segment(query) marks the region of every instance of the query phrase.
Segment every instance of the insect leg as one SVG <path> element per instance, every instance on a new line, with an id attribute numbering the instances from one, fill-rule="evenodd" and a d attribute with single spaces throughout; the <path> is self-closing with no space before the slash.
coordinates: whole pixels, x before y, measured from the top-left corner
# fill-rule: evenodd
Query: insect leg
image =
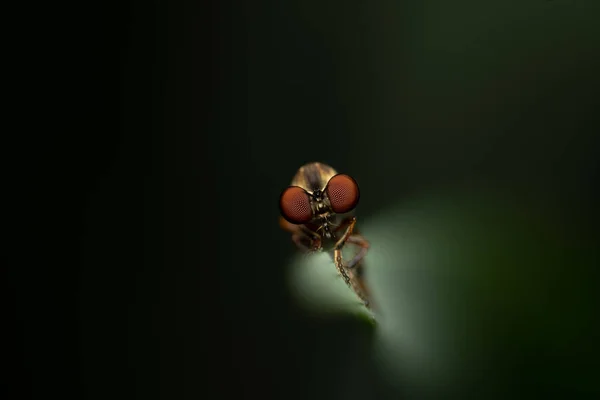
<path id="1" fill-rule="evenodd" d="M 358 234 L 352 234 L 347 238 L 347 242 L 352 243 L 360 247 L 358 253 L 347 263 L 346 268 L 351 269 L 355 267 L 362 259 L 367 253 L 370 246 L 370 244 L 365 238 Z"/>
<path id="2" fill-rule="evenodd" d="M 293 241 L 299 249 L 305 252 L 310 252 L 312 248 L 311 246 L 306 245 L 306 239 L 310 240 L 311 239 L 302 233 L 297 232 L 292 234 L 292 239 Z"/>
<path id="3" fill-rule="evenodd" d="M 303 251 L 308 252 L 313 252 L 318 251 L 321 247 L 321 242 L 319 237 L 315 235 L 314 236 L 309 233 L 305 232 L 301 228 L 292 234 L 292 239 L 297 246 Z M 307 242 L 311 244 L 307 246 Z"/>
<path id="4" fill-rule="evenodd" d="M 342 237 L 339 239 L 334 248 L 336 250 L 341 250 L 349 236 L 352 234 L 354 227 L 356 223 L 356 218 L 352 217 L 350 221 L 349 225 L 346 230 Z"/>
<path id="5" fill-rule="evenodd" d="M 334 265 L 346 283 L 356 294 L 363 302 L 365 306 L 370 307 L 370 303 L 367 292 L 360 284 L 358 277 L 355 277 L 353 273 L 348 274 L 348 266 L 344 265 L 341 249 L 351 236 L 356 222 L 356 218 L 352 217 L 349 225 L 344 234 L 336 244 L 333 251 Z M 353 267 L 362 257 L 362 255 L 357 261 L 352 264 Z M 365 239 L 364 243 L 368 243 Z"/>
<path id="6" fill-rule="evenodd" d="M 365 289 L 361 286 L 360 282 L 356 277 L 351 274 L 348 274 L 346 267 L 343 262 L 341 251 L 340 249 L 334 249 L 334 263 L 338 271 L 344 280 L 346 284 L 350 287 L 361 300 L 366 307 L 370 308 L 370 303 L 368 294 Z"/>
<path id="7" fill-rule="evenodd" d="M 347 284 L 350 285 L 350 278 L 347 273 L 343 262 L 341 250 L 352 231 L 357 220 L 353 217 L 350 222 L 345 232 L 335 245 L 333 249 L 333 258 L 335 266 L 338 271 L 342 276 Z"/>
<path id="8" fill-rule="evenodd" d="M 340 249 L 334 249 L 334 253 L 333 255 L 335 267 L 342 277 L 347 285 L 351 287 L 352 287 L 352 285 L 350 277 L 347 272 L 343 264 L 342 254 Z"/>
<path id="9" fill-rule="evenodd" d="M 352 243 L 360 246 L 360 250 L 353 258 L 345 267 L 349 269 L 353 268 L 366 254 L 370 246 L 369 242 L 360 235 L 353 233 L 354 227 L 356 223 L 356 218 L 352 217 L 347 228 L 345 232 L 336 244 L 334 248 L 336 250 L 340 250 L 344 246 L 346 242 Z"/>
<path id="10" fill-rule="evenodd" d="M 311 251 L 318 251 L 321 247 L 321 240 L 320 236 L 310 230 L 303 225 L 295 225 L 288 222 L 280 216 L 280 224 L 281 228 L 291 233 L 292 233 L 292 239 L 297 246 L 302 250 L 310 252 Z M 307 241 L 309 245 L 306 244 Z"/>

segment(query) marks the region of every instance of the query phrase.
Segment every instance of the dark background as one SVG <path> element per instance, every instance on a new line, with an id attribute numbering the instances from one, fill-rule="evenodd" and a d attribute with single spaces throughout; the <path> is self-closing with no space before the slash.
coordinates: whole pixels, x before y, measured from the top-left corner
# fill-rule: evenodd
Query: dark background
<path id="1" fill-rule="evenodd" d="M 398 394 L 372 369 L 368 343 L 372 329 L 349 316 L 316 319 L 298 307 L 289 295 L 283 268 L 294 250 L 288 235 L 277 227 L 277 197 L 302 163 L 320 160 L 354 176 L 361 185 L 360 217 L 366 219 L 421 190 L 483 182 L 511 189 L 527 187 L 563 204 L 564 219 L 575 215 L 589 223 L 598 217 L 598 123 L 596 101 L 600 81 L 598 7 L 595 1 L 503 1 L 486 2 L 385 1 L 374 4 L 363 2 L 119 2 L 74 7 L 54 5 L 37 10 L 18 35 L 29 43 L 18 52 L 32 58 L 21 66 L 23 89 L 14 101 L 34 109 L 19 125 L 22 152 L 15 179 L 19 187 L 13 199 L 29 211 L 18 216 L 13 236 L 19 252 L 7 269 L 11 341 L 18 354 L 5 379 L 22 397 L 46 398 L 52 392 L 63 398 L 290 398 L 394 398 Z"/>

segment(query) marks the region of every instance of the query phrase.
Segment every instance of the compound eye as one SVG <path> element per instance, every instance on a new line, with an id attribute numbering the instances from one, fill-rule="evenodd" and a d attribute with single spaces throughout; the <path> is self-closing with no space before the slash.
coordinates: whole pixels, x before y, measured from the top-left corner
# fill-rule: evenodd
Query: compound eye
<path id="1" fill-rule="evenodd" d="M 308 193 L 300 187 L 296 186 L 291 186 L 283 191 L 280 198 L 280 208 L 282 216 L 291 223 L 296 224 L 303 224 L 309 222 L 313 217 L 311 206 Z"/>
<path id="2" fill-rule="evenodd" d="M 326 191 L 328 197 L 333 211 L 339 214 L 348 212 L 354 209 L 358 203 L 359 199 L 359 190 L 358 185 L 354 179 L 347 175 L 343 174 L 339 174 L 332 177 L 327 184 Z"/>

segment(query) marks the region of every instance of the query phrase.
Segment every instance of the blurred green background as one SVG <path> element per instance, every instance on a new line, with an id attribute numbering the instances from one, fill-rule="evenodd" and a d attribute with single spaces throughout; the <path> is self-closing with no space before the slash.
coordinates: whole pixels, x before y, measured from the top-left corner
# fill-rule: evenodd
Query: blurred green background
<path id="1" fill-rule="evenodd" d="M 598 392 L 598 234 L 599 174 L 600 4 L 597 0 L 381 1 L 216 1 L 210 2 L 128 2 L 78 5 L 79 16 L 34 37 L 58 64 L 37 61 L 31 75 L 48 85 L 43 103 L 60 109 L 34 119 L 73 132 L 66 138 L 50 135 L 36 144 L 46 153 L 45 142 L 59 143 L 50 163 L 34 172 L 36 179 L 46 178 L 50 188 L 28 198 L 29 212 L 18 216 L 43 224 L 19 237 L 38 238 L 41 244 L 19 254 L 23 263 L 38 254 L 43 260 L 10 271 L 8 282 L 14 283 L 18 346 L 23 359 L 18 389 L 43 399 L 55 392 L 62 398 L 192 399 L 205 398 L 340 399 L 500 398 L 591 397 Z M 302 163 L 322 161 L 355 178 L 362 189 L 357 224 L 372 246 L 367 258 L 367 276 L 383 312 L 375 327 L 358 314 L 327 260 L 299 258 L 289 235 L 278 227 L 278 197 Z M 64 93 L 69 105 L 52 98 L 53 93 Z"/>
<path id="2" fill-rule="evenodd" d="M 243 315 L 262 310 L 253 320 L 261 348 L 278 347 L 288 339 L 293 345 L 285 356 L 270 359 L 260 350 L 266 365 L 297 365 L 293 379 L 281 383 L 281 396 L 302 381 L 294 393 L 306 398 L 391 398 L 450 397 L 501 398 L 559 393 L 571 396 L 598 392 L 596 291 L 598 256 L 596 241 L 598 158 L 597 100 L 600 40 L 599 5 L 593 1 L 452 1 L 312 2 L 255 2 L 223 28 L 233 44 L 229 49 L 231 83 L 222 100 L 232 107 L 223 113 L 221 170 L 232 171 L 219 190 L 229 202 L 222 209 L 235 208 L 238 190 L 257 193 L 248 222 L 257 228 L 255 239 L 239 245 L 244 249 L 232 256 L 232 266 L 253 260 L 258 269 L 243 270 L 239 286 L 227 286 L 229 313 Z M 362 189 L 357 222 L 373 246 L 367 258 L 368 276 L 385 313 L 377 329 L 349 316 L 333 318 L 328 311 L 343 300 L 323 298 L 325 285 L 332 277 L 309 274 L 319 267 L 327 268 L 327 262 L 303 260 L 296 266 L 289 235 L 277 231 L 275 200 L 301 164 L 321 160 L 356 178 Z M 302 277 L 283 281 L 290 268 Z M 307 276 L 297 272 L 303 262 Z"/>

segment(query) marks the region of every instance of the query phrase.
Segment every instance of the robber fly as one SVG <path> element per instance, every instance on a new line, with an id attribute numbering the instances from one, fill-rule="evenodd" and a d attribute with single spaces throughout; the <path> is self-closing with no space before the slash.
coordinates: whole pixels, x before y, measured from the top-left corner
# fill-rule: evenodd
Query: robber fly
<path id="1" fill-rule="evenodd" d="M 358 203 L 360 195 L 358 184 L 350 175 L 337 173 L 333 168 L 323 163 L 313 162 L 304 165 L 298 170 L 291 183 L 281 194 L 279 202 L 281 215 L 280 224 L 282 228 L 292 233 L 292 240 L 303 251 L 310 252 L 327 251 L 331 256 L 337 270 L 348 286 L 352 289 L 368 308 L 370 309 L 369 292 L 365 283 L 362 261 L 369 248 L 369 242 L 360 235 L 355 227 L 356 219 L 353 212 Z M 347 263 L 342 259 L 342 250 L 346 243 L 352 243 L 359 249 L 355 256 Z"/>

